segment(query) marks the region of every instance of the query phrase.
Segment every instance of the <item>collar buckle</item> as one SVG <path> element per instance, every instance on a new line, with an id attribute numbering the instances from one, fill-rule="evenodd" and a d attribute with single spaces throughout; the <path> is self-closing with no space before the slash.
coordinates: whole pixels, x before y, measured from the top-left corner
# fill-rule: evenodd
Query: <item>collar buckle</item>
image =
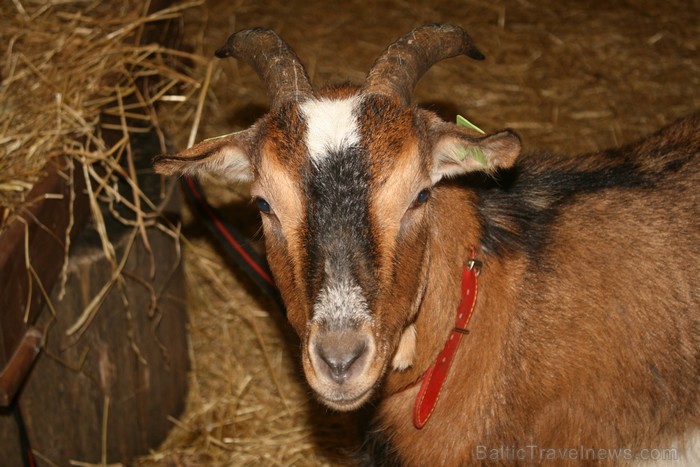
<path id="1" fill-rule="evenodd" d="M 477 276 L 479 276 L 483 265 L 482 261 L 478 260 L 474 258 L 470 258 L 466 263 L 466 267 L 471 271 L 473 270 Z"/>

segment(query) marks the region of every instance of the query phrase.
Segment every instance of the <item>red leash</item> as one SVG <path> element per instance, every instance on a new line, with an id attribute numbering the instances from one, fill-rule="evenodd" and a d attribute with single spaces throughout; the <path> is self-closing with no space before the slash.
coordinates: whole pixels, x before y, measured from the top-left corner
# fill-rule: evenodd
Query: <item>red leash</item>
<path id="1" fill-rule="evenodd" d="M 285 309 L 278 290 L 273 278 L 265 257 L 257 252 L 243 234 L 238 231 L 233 225 L 225 221 L 219 212 L 208 203 L 205 194 L 197 180 L 192 177 L 186 175 L 181 178 L 183 190 L 208 229 L 217 240 L 219 244 L 233 261 L 264 293 L 272 298 L 283 311 Z"/>

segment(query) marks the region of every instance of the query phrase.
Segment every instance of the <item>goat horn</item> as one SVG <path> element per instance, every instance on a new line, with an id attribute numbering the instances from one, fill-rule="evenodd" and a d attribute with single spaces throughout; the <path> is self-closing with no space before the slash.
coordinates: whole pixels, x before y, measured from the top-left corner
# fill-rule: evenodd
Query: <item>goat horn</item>
<path id="1" fill-rule="evenodd" d="M 484 60 L 484 56 L 475 46 L 469 35 L 459 26 L 448 24 L 428 24 L 417 28 L 401 37 L 387 48 L 379 57 L 371 68 L 365 83 L 363 93 L 370 94 L 379 94 L 398 97 L 404 104 L 409 104 L 411 100 L 411 94 L 417 82 L 431 66 L 441 60 L 463 54 L 477 60 Z"/>
<path id="2" fill-rule="evenodd" d="M 295 52 L 272 30 L 260 28 L 253 28 L 240 31 L 231 35 L 224 46 L 217 50 L 215 54 L 218 58 L 233 57 L 242 60 L 251 65 L 265 85 L 268 95 L 272 102 L 270 107 L 275 108 L 288 101 L 303 100 L 313 95 L 313 89 L 305 69 Z"/>

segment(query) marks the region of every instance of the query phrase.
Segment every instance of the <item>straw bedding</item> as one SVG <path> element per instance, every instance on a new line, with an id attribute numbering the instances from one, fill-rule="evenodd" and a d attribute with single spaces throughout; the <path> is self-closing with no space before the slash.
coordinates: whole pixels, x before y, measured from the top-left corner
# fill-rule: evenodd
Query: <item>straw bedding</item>
<path id="1" fill-rule="evenodd" d="M 684 1 L 561 1 L 527 0 L 488 2 L 484 1 L 304 1 L 272 2 L 212 0 L 184 11 L 184 49 L 204 59 L 190 61 L 198 85 L 187 81 L 189 103 L 206 94 L 197 140 L 244 128 L 265 112 L 267 101 L 263 87 L 249 66 L 232 61 L 208 61 L 233 30 L 256 26 L 272 27 L 296 49 L 316 85 L 347 80 L 361 82 L 376 56 L 397 36 L 424 22 L 451 21 L 466 27 L 488 60 L 476 63 L 464 58 L 448 60 L 431 69 L 416 88 L 415 100 L 452 120 L 458 112 L 488 132 L 508 126 L 520 132 L 526 149 L 577 152 L 590 151 L 626 143 L 700 107 L 700 3 Z M 333 414 L 317 404 L 303 380 L 296 357 L 298 344 L 280 314 L 227 261 L 187 209 L 184 214 L 185 254 L 190 319 L 192 371 L 187 412 L 173 421 L 173 432 L 161 447 L 135 463 L 139 465 L 347 465 L 349 454 L 357 447 L 356 414 Z M 227 186 L 210 179 L 206 189 L 213 202 L 246 233 L 260 241 L 259 220 L 247 201 L 246 186 Z M 30 154 L 34 144 L 42 139 L 52 141 L 57 124 L 36 125 L 30 110 L 25 114 L 16 109 L 14 121 L 1 121 L 0 148 L 14 144 Z M 32 179 L 18 171 L 9 177 L 5 159 L 0 157 L 0 181 L 2 202 L 15 198 Z M 58 102 L 53 91 L 40 99 L 51 103 L 50 118 L 64 128 L 76 116 L 56 111 L 76 99 L 66 91 Z M 169 125 L 192 124 L 194 110 L 177 109 L 166 103 L 157 115 Z M 68 17 L 70 33 L 63 31 L 46 32 L 67 42 L 84 40 L 82 29 L 96 27 Z M 173 130 L 175 147 L 185 148 L 189 131 Z M 3 89 L 12 69 L 4 52 Z M 32 128 L 13 136 L 7 136 L 7 127 Z M 70 134 L 92 135 L 81 123 Z M 35 79 L 56 83 L 44 70 Z M 7 32 L 3 23 L 3 39 L 17 36 Z M 46 154 L 67 148 L 53 146 Z M 33 63 L 42 63 L 40 51 Z"/>

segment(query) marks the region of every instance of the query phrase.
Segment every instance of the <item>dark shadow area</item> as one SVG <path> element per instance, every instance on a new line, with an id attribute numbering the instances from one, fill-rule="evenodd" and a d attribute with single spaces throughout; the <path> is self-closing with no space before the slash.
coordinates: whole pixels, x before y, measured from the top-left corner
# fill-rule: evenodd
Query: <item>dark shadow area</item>
<path id="1" fill-rule="evenodd" d="M 447 122 L 455 123 L 455 119 L 458 114 L 462 114 L 466 111 L 463 107 L 459 107 L 452 102 L 433 100 L 427 101 L 420 101 L 416 104 L 422 108 L 436 113 L 439 117 Z"/>
<path id="2" fill-rule="evenodd" d="M 226 123 L 229 128 L 241 129 L 245 129 L 253 125 L 259 118 L 263 116 L 269 111 L 269 107 L 260 105 L 252 102 L 250 102 L 236 109 L 236 112 L 232 114 L 226 119 Z"/>

